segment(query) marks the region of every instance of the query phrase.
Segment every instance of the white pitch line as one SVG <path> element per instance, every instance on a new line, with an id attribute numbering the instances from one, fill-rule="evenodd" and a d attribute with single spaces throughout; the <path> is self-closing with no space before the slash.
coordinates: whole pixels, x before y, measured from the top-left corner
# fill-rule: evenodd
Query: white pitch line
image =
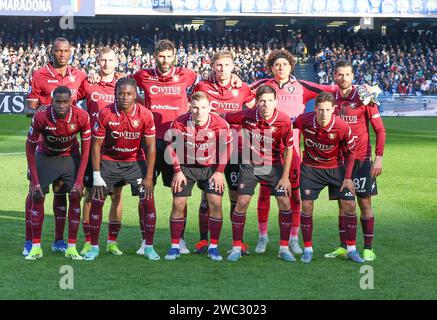
<path id="1" fill-rule="evenodd" d="M 24 152 L 17 152 L 13 153 L 0 153 L 0 156 L 4 156 L 15 155 L 22 155 L 26 153 Z"/>

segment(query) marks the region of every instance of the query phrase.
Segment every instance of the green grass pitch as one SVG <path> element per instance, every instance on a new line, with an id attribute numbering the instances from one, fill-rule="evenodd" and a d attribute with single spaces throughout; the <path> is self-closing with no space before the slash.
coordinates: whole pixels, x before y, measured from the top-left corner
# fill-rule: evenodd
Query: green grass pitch
<path id="1" fill-rule="evenodd" d="M 336 203 L 327 201 L 327 191 L 323 192 L 315 207 L 314 247 L 315 259 L 309 266 L 301 263 L 285 263 L 277 258 L 278 229 L 277 208 L 274 204 L 269 223 L 270 244 L 265 255 L 258 255 L 253 252 L 257 239 L 255 198 L 248 212 L 245 239 L 251 246 L 252 254 L 237 263 L 213 262 L 205 256 L 187 255 L 176 261 L 149 261 L 135 254 L 140 244 L 136 200 L 130 196 L 128 188 L 124 192 L 123 226 L 119 238 L 119 244 L 125 255 L 112 256 L 105 253 L 108 205 L 105 207 L 101 238 L 101 256 L 94 262 L 66 260 L 62 255 L 52 253 L 50 247 L 54 232 L 54 221 L 51 209 L 52 193 L 46 199 L 46 217 L 43 230 L 43 259 L 33 262 L 25 261 L 21 254 L 24 236 L 24 202 L 27 190 L 26 165 L 24 146 L 29 120 L 22 116 L 1 115 L 0 123 L 0 299 L 245 299 L 437 299 L 436 255 L 437 201 L 435 190 L 437 183 L 437 118 L 384 118 L 387 135 L 383 174 L 378 180 L 379 195 L 373 200 L 376 219 L 374 247 L 378 260 L 365 264 L 373 267 L 374 290 L 360 289 L 361 266 L 350 261 L 325 259 L 322 255 L 333 249 L 338 243 Z M 156 249 L 163 257 L 169 246 L 169 232 L 168 219 L 172 200 L 171 192 L 159 184 L 155 191 L 158 218 L 155 242 Z M 197 213 L 200 193 L 196 190 L 189 202 L 189 213 L 186 240 L 191 249 L 198 240 Z M 229 200 L 224 199 L 224 224 L 221 240 L 221 252 L 225 256 L 231 242 L 231 231 L 229 217 Z M 74 273 L 74 290 L 60 289 L 60 268 L 64 265 L 72 265 Z M 362 249 L 362 231 L 358 226 L 358 248 Z M 83 233 L 79 231 L 79 250 L 83 241 Z"/>

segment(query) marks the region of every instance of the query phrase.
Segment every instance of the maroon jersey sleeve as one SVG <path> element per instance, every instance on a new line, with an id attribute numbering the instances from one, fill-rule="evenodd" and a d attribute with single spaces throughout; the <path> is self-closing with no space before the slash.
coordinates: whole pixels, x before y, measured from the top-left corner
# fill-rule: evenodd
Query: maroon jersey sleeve
<path id="1" fill-rule="evenodd" d="M 148 110 L 144 108 L 144 112 L 145 111 L 143 116 L 144 126 L 144 136 L 145 138 L 150 137 L 154 137 L 156 134 L 156 130 L 154 121 L 152 113 L 148 111 Z"/>
<path id="2" fill-rule="evenodd" d="M 181 171 L 180 162 L 176 151 L 174 147 L 175 146 L 173 141 L 172 140 L 173 137 L 181 136 L 183 140 L 182 130 L 183 126 L 177 121 L 173 121 L 170 127 L 170 130 L 168 130 L 166 136 L 166 140 L 165 138 L 167 145 L 171 148 L 166 148 L 166 152 L 170 152 L 171 163 L 173 167 L 174 173 L 177 173 Z"/>
<path id="3" fill-rule="evenodd" d="M 386 137 L 386 133 L 384 125 L 380 114 L 377 106 L 373 104 L 371 104 L 367 106 L 367 114 L 371 124 L 375 132 L 376 136 L 376 142 L 375 155 L 378 156 L 383 156 L 384 149 Z"/>
<path id="4" fill-rule="evenodd" d="M 243 84 L 244 88 L 244 93 L 246 97 L 244 101 L 245 105 L 246 104 L 250 102 L 254 99 L 255 99 L 255 95 L 253 91 L 251 90 L 247 84 Z"/>
<path id="5" fill-rule="evenodd" d="M 284 125 L 282 138 L 282 142 L 284 146 L 284 147 L 288 149 L 293 147 L 293 130 L 291 121 L 287 116 L 287 120 Z"/>
<path id="6" fill-rule="evenodd" d="M 30 88 L 31 90 L 27 97 L 27 100 L 39 101 L 41 94 L 41 89 L 40 84 L 38 80 L 38 77 L 36 76 L 35 75 L 36 72 L 34 72 L 30 80 Z"/>
<path id="7" fill-rule="evenodd" d="M 302 131 L 303 123 L 303 114 L 299 115 L 294 121 L 293 124 L 293 128 L 298 129 L 301 131 Z"/>
<path id="8" fill-rule="evenodd" d="M 138 71 L 132 75 L 130 77 L 134 79 L 137 83 L 139 85 L 141 84 L 142 72 L 142 70 L 140 70 Z"/>
<path id="9" fill-rule="evenodd" d="M 184 69 L 184 70 L 186 73 L 186 78 L 187 88 L 188 88 L 192 87 L 195 83 L 197 79 L 197 73 L 189 69 Z"/>
<path id="10" fill-rule="evenodd" d="M 337 86 L 333 85 L 323 85 L 307 81 L 301 80 L 298 82 L 302 85 L 303 89 L 303 103 L 305 104 L 309 101 L 316 98 L 316 97 L 319 93 L 323 91 L 327 92 L 334 93 L 337 88 Z"/>
<path id="11" fill-rule="evenodd" d="M 352 134 L 352 131 L 348 124 L 343 128 L 342 133 L 342 139 L 346 149 L 347 153 L 345 159 L 346 170 L 345 171 L 345 179 L 351 179 L 355 160 L 356 147 L 355 138 Z"/>
<path id="12" fill-rule="evenodd" d="M 99 113 L 93 129 L 93 137 L 99 139 L 104 139 L 106 134 L 107 116 L 106 118 L 105 112 L 106 107 L 99 112 Z"/>
<path id="13" fill-rule="evenodd" d="M 246 112 L 244 111 L 240 111 L 238 112 L 231 113 L 227 113 L 222 117 L 230 124 L 241 124 L 245 117 Z"/>
<path id="14" fill-rule="evenodd" d="M 77 101 L 78 101 L 82 100 L 86 98 L 86 92 L 85 85 L 86 81 L 82 81 L 82 82 L 79 88 L 78 87 L 77 96 Z"/>
<path id="15" fill-rule="evenodd" d="M 232 137 L 229 125 L 224 121 L 222 120 L 223 121 L 223 125 L 219 133 L 220 134 L 219 139 L 219 145 L 225 146 L 226 146 L 226 148 L 220 147 L 217 151 L 219 154 L 219 163 L 217 167 L 216 171 L 219 172 L 223 173 L 228 162 L 229 161 L 232 150 L 232 146 L 231 141 L 232 141 Z M 223 150 L 224 149 L 226 149 L 226 152 L 219 152 Z"/>

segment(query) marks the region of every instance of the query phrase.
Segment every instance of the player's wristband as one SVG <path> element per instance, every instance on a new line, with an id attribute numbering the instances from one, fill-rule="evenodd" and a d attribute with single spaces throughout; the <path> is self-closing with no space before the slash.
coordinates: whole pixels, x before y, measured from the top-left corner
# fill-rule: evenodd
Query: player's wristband
<path id="1" fill-rule="evenodd" d="M 93 185 L 96 186 L 102 186 L 106 187 L 106 183 L 105 182 L 101 176 L 100 171 L 93 171 Z"/>

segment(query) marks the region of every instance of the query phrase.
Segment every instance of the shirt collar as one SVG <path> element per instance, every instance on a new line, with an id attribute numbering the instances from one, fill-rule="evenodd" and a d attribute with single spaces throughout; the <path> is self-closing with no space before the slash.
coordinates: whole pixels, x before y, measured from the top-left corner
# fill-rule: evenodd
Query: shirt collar
<path id="1" fill-rule="evenodd" d="M 53 78 L 56 78 L 56 76 L 60 76 L 63 77 L 63 75 L 58 72 L 54 67 L 52 63 L 48 63 L 46 66 L 47 69 Z M 65 76 L 71 76 L 72 74 L 71 66 L 67 65 L 66 73 Z"/>
<path id="2" fill-rule="evenodd" d="M 156 77 L 167 79 L 171 78 L 175 75 L 176 69 L 173 65 L 169 72 L 165 75 L 163 75 L 160 71 L 158 66 L 157 66 L 153 69 Z"/>
<path id="3" fill-rule="evenodd" d="M 271 118 L 268 120 L 263 119 L 260 113 L 258 108 L 256 108 L 256 121 L 259 122 L 263 122 L 271 126 L 276 120 L 279 114 L 276 108 Z"/>
<path id="4" fill-rule="evenodd" d="M 53 104 L 50 109 L 51 118 L 56 125 L 58 118 L 56 116 L 56 112 L 55 114 L 54 109 Z M 70 109 L 65 118 L 66 119 L 59 119 L 66 121 L 68 123 L 70 123 L 72 116 L 72 107 L 70 107 Z"/>
<path id="5" fill-rule="evenodd" d="M 338 87 L 335 93 L 335 98 L 338 102 L 339 99 L 348 100 L 354 100 L 358 92 L 355 86 L 353 86 L 351 92 L 346 97 L 342 97 L 340 90 L 340 88 Z"/>
<path id="6" fill-rule="evenodd" d="M 328 123 L 328 125 L 324 127 L 323 127 L 320 125 L 318 123 L 316 119 L 317 115 L 315 114 L 314 113 L 313 120 L 313 128 L 315 129 L 319 128 L 326 129 L 327 132 L 330 132 L 334 126 L 335 124 L 335 117 L 333 114 L 330 123 Z"/>
<path id="7" fill-rule="evenodd" d="M 114 108 L 116 113 L 118 117 L 120 117 L 122 113 L 125 114 L 118 108 L 117 103 L 114 103 Z M 133 110 L 129 116 L 133 117 L 135 114 L 137 110 L 137 105 L 135 102 Z"/>

